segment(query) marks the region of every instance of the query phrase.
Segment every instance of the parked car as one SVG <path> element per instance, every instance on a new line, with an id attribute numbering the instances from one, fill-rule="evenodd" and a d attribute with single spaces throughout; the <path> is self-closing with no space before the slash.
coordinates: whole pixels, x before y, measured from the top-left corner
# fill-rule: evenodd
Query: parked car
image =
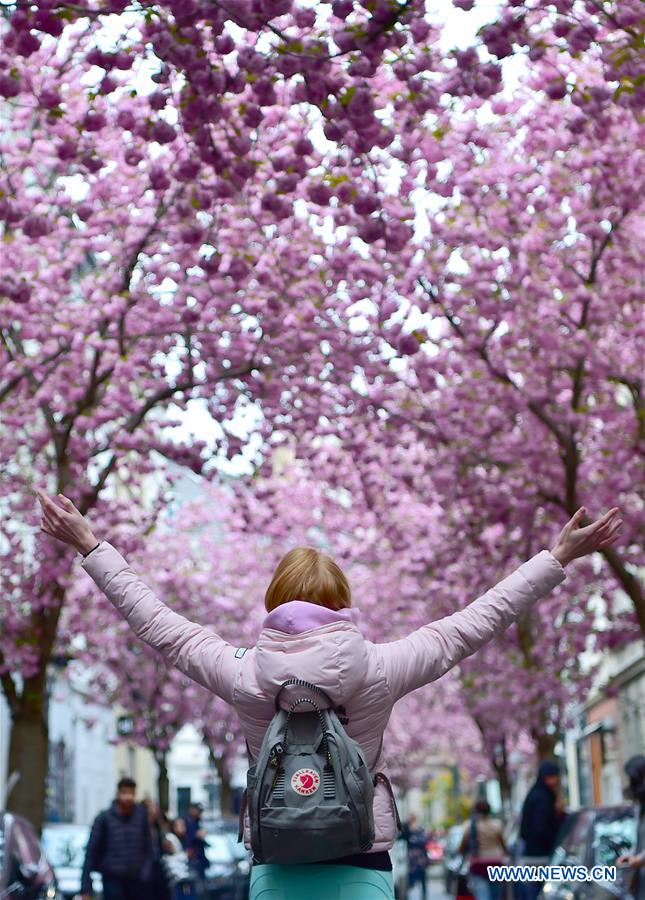
<path id="1" fill-rule="evenodd" d="M 551 865 L 582 865 L 589 869 L 595 866 L 613 866 L 620 855 L 633 852 L 636 846 L 637 830 L 637 808 L 630 804 L 582 808 L 570 813 L 558 837 L 558 842 L 550 862 Z M 540 895 L 544 900 L 612 900 L 626 896 L 631 870 L 619 866 L 616 881 L 566 882 L 545 882 Z"/>
<path id="2" fill-rule="evenodd" d="M 57 891 L 55 875 L 42 849 L 35 830 L 28 820 L 19 815 L 0 811 L 0 900 L 61 900 Z"/>
<path id="3" fill-rule="evenodd" d="M 459 851 L 464 828 L 464 824 L 453 826 L 449 829 L 443 850 L 443 880 L 446 893 L 455 896 L 457 887 L 457 881 L 463 862 L 463 856 Z"/>
<path id="4" fill-rule="evenodd" d="M 42 844 L 46 857 L 54 869 L 58 888 L 62 900 L 73 900 L 81 893 L 81 878 L 85 857 L 85 851 L 90 835 L 90 827 L 81 825 L 57 823 L 48 823 L 43 827 Z M 95 899 L 102 897 L 102 881 L 99 873 L 91 873 L 92 885 Z"/>
<path id="5" fill-rule="evenodd" d="M 206 891 L 208 900 L 247 900 L 250 886 L 251 856 L 242 843 L 237 843 L 237 833 L 228 822 L 208 822 L 205 853 L 209 864 L 206 873 Z"/>

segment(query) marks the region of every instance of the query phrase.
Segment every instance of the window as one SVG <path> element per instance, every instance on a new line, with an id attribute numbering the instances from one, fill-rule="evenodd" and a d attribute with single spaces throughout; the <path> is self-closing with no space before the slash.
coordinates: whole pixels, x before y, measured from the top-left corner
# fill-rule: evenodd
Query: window
<path id="1" fill-rule="evenodd" d="M 177 816 L 184 816 L 187 814 L 191 799 L 191 787 L 177 787 Z"/>
<path id="2" fill-rule="evenodd" d="M 83 868 L 86 847 L 89 839 L 89 829 L 85 827 L 53 825 L 55 826 L 46 826 L 43 830 L 43 848 L 46 856 L 52 866 L 57 867 L 70 867 Z"/>

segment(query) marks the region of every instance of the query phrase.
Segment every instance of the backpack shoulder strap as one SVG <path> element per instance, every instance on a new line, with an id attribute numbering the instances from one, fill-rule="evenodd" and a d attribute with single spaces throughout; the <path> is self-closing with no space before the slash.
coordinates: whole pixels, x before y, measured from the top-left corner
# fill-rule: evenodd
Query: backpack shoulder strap
<path id="1" fill-rule="evenodd" d="M 286 710 L 279 709 L 274 715 L 266 730 L 258 756 L 255 762 L 255 769 L 257 773 L 263 772 L 274 754 L 275 747 L 281 747 L 283 743 L 285 728 L 289 715 Z"/>

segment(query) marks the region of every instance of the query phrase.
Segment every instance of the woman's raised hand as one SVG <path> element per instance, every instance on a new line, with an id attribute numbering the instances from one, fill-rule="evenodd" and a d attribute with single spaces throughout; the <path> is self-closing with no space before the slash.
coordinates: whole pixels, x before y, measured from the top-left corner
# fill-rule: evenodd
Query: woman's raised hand
<path id="1" fill-rule="evenodd" d="M 574 559 L 587 555 L 608 546 L 616 541 L 622 522 L 619 511 L 617 507 L 611 509 L 600 518 L 588 525 L 581 527 L 582 522 L 586 514 L 586 510 L 583 506 L 574 515 L 561 531 L 551 553 L 564 567 Z"/>
<path id="2" fill-rule="evenodd" d="M 36 494 L 41 505 L 41 530 L 63 542 L 75 547 L 79 553 L 85 554 L 95 547 L 98 542 L 87 521 L 68 498 L 61 494 L 54 499 L 50 498 L 44 492 L 37 490 Z"/>

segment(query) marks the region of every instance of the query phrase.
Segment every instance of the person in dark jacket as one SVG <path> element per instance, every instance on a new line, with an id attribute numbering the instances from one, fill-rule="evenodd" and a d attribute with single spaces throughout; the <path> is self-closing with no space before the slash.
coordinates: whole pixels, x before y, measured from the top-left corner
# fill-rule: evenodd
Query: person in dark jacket
<path id="1" fill-rule="evenodd" d="M 166 834 L 170 829 L 170 824 L 164 812 L 160 809 L 159 805 L 150 799 L 143 800 L 148 812 L 152 841 L 152 866 L 151 877 L 147 887 L 147 894 L 148 900 L 171 900 L 170 886 L 167 880 L 162 863 L 162 857 L 165 851 L 164 843 Z"/>
<path id="2" fill-rule="evenodd" d="M 427 867 L 429 862 L 426 847 L 427 836 L 424 828 L 420 824 L 417 816 L 412 813 L 402 829 L 402 837 L 406 841 L 408 849 L 408 887 L 413 888 L 416 883 L 421 885 L 422 898 L 425 900 L 427 895 L 426 874 Z"/>
<path id="3" fill-rule="evenodd" d="M 558 789 L 560 782 L 560 772 L 558 764 L 552 761 L 544 761 L 539 768 L 537 779 L 525 799 L 522 811 L 520 833 L 525 845 L 524 855 L 528 857 L 550 857 L 555 847 L 556 837 L 564 818 L 564 812 L 558 800 Z"/>
<path id="4" fill-rule="evenodd" d="M 135 802 L 136 784 L 133 779 L 125 777 L 120 780 L 117 787 L 117 795 L 110 808 L 100 813 L 94 821 L 87 847 L 81 882 L 81 895 L 84 900 L 89 900 L 92 892 L 90 872 L 96 871 L 101 873 L 103 881 L 103 900 L 141 900 L 147 895 L 152 866 L 152 841 L 147 806 Z"/>
<path id="5" fill-rule="evenodd" d="M 645 900 L 645 755 L 639 754 L 631 757 L 625 764 L 624 769 L 629 781 L 628 792 L 638 805 L 637 841 L 634 853 L 623 855 L 617 860 L 617 864 L 630 866 L 634 871 L 632 887 L 634 900 Z"/>
<path id="6" fill-rule="evenodd" d="M 208 867 L 208 862 L 205 851 L 206 843 L 206 832 L 201 823 L 202 805 L 198 803 L 192 803 L 189 807 L 187 816 L 183 817 L 186 825 L 186 832 L 183 844 L 196 877 L 196 898 L 203 898 L 205 890 L 205 874 Z"/>
<path id="7" fill-rule="evenodd" d="M 558 789 L 560 782 L 560 769 L 556 762 L 548 760 L 541 763 L 536 781 L 527 794 L 522 809 L 520 829 L 520 836 L 524 843 L 523 862 L 528 865 L 539 865 L 547 863 L 555 847 L 556 837 L 565 817 L 564 810 L 558 795 Z M 537 897 L 542 886 L 541 882 L 528 882 L 521 885 L 523 897 L 527 900 Z"/>

